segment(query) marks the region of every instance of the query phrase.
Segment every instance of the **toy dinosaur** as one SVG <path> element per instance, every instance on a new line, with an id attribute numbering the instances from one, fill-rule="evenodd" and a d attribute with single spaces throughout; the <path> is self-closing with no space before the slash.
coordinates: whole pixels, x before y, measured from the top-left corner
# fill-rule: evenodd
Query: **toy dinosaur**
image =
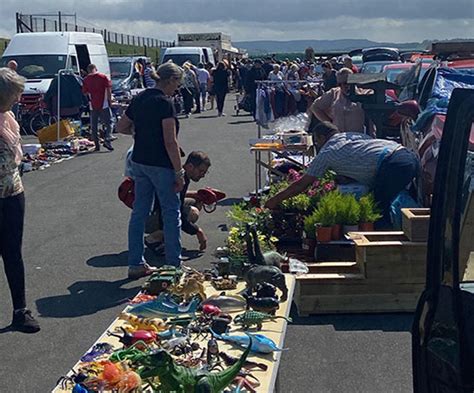
<path id="1" fill-rule="evenodd" d="M 196 295 L 200 296 L 201 300 L 205 300 L 206 296 L 202 282 L 195 277 L 186 278 L 182 284 L 174 285 L 169 288 L 169 292 L 175 295 L 182 296 L 186 302 Z"/>
<path id="2" fill-rule="evenodd" d="M 249 293 L 253 293 L 253 291 L 257 286 L 257 285 L 265 282 L 276 286 L 282 293 L 281 301 L 287 300 L 288 294 L 288 289 L 286 285 L 285 278 L 284 274 L 282 273 L 280 269 L 274 266 L 262 266 L 249 265 L 245 266 L 246 270 L 244 273 L 244 278 L 246 282 Z"/>
<path id="3" fill-rule="evenodd" d="M 140 318 L 136 316 L 126 312 L 122 312 L 119 317 L 121 319 L 127 321 L 129 325 L 133 326 L 134 330 L 145 330 L 159 332 L 164 331 L 168 329 L 168 325 L 162 320 L 158 318 L 148 319 L 150 318 Z M 129 329 L 125 328 L 127 331 L 131 331 Z"/>
<path id="4" fill-rule="evenodd" d="M 256 325 L 258 330 L 261 330 L 263 322 L 270 321 L 274 321 L 277 319 L 284 319 L 289 322 L 292 322 L 291 318 L 288 318 L 284 316 L 274 316 L 269 314 L 256 311 L 247 311 L 242 314 L 237 315 L 234 319 L 234 323 L 241 325 L 245 331 L 246 330 L 253 325 Z"/>
<path id="5" fill-rule="evenodd" d="M 251 339 L 251 351 L 253 352 L 266 354 L 271 353 L 275 351 L 283 351 L 284 349 L 279 348 L 274 341 L 263 335 L 259 334 L 255 334 L 247 333 L 243 336 L 239 335 L 223 334 L 218 334 L 211 329 L 212 334 L 218 339 L 229 342 L 236 345 L 244 347 L 248 346 Z"/>
<path id="6" fill-rule="evenodd" d="M 247 257 L 250 263 L 265 266 L 276 266 L 280 269 L 281 263 L 288 261 L 288 257 L 279 253 L 275 251 L 269 251 L 262 253 L 260 245 L 258 238 L 258 234 L 255 226 L 251 226 L 247 224 L 246 229 L 246 236 L 245 234 L 247 253 Z"/>
<path id="7" fill-rule="evenodd" d="M 151 317 L 156 316 L 162 314 L 168 315 L 172 315 L 195 314 L 200 303 L 200 300 L 194 298 L 187 306 L 182 306 L 175 303 L 170 303 L 169 301 L 158 298 L 158 299 L 151 301 L 131 306 L 127 311 L 130 313 L 144 317 Z"/>
<path id="8" fill-rule="evenodd" d="M 255 361 L 246 360 L 245 365 L 244 363 L 243 367 L 248 370 L 252 369 L 257 368 L 264 371 L 267 371 L 268 367 L 266 364 L 262 363 L 254 362 Z M 221 351 L 220 353 L 219 351 L 219 356 L 223 359 L 226 365 L 229 366 L 235 364 L 239 359 L 239 358 L 232 356 L 225 352 Z"/>
<path id="9" fill-rule="evenodd" d="M 223 391 L 238 375 L 250 352 L 253 340 L 248 337 L 248 346 L 238 362 L 222 371 L 210 373 L 202 370 L 184 367 L 176 364 L 170 354 L 163 350 L 158 350 L 148 354 L 139 355 L 132 361 L 138 369 L 138 373 L 141 378 L 149 378 L 158 377 L 161 385 L 159 391 L 164 393 L 168 392 L 185 393 L 191 392 L 200 393 L 218 393 Z"/>

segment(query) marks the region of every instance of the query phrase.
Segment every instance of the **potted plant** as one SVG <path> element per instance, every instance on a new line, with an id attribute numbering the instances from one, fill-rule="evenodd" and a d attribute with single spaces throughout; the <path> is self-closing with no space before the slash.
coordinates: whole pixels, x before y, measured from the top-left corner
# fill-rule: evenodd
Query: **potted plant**
<path id="1" fill-rule="evenodd" d="M 353 194 L 342 194 L 341 208 L 343 220 L 343 230 L 345 234 L 352 231 L 357 231 L 359 222 L 360 214 L 360 207 L 358 202 Z"/>
<path id="2" fill-rule="evenodd" d="M 359 231 L 369 232 L 374 230 L 374 222 L 380 219 L 382 216 L 379 209 L 377 208 L 375 200 L 373 194 L 369 194 L 360 198 L 359 203 L 360 210 L 359 225 Z"/>
<path id="3" fill-rule="evenodd" d="M 333 191 L 326 195 L 332 201 L 330 202 L 333 207 L 335 214 L 334 224 L 332 227 L 332 240 L 340 240 L 342 236 L 342 227 L 344 223 L 344 208 L 343 210 L 344 202 L 343 204 L 344 199 L 343 195 L 338 191 Z"/>
<path id="4" fill-rule="evenodd" d="M 320 242 L 327 242 L 331 241 L 332 235 L 332 227 L 335 222 L 336 210 L 335 212 L 334 206 L 328 198 L 322 198 L 317 209 L 316 209 L 314 213 L 316 221 L 318 224 L 316 233 L 317 241 Z"/>
<path id="5" fill-rule="evenodd" d="M 304 220 L 303 244 L 303 248 L 306 252 L 308 256 L 313 256 L 315 251 L 316 243 L 316 231 L 317 219 L 314 210 L 310 215 L 305 217 Z"/>

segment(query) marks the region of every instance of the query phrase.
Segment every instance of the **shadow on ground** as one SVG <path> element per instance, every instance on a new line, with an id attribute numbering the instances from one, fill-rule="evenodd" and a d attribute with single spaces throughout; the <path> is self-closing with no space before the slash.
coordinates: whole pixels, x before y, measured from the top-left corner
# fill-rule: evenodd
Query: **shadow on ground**
<path id="1" fill-rule="evenodd" d="M 410 332 L 413 320 L 413 314 L 409 313 L 392 313 L 370 314 L 351 314 L 319 315 L 312 315 L 308 317 L 298 317 L 296 307 L 293 302 L 291 309 L 292 325 L 312 325 L 317 326 L 332 325 L 336 331 L 366 331 L 375 330 L 391 332 Z"/>
<path id="2" fill-rule="evenodd" d="M 104 281 L 100 280 L 94 281 L 79 281 L 68 287 L 69 294 L 48 297 L 36 300 L 36 304 L 38 312 L 42 317 L 65 318 L 77 317 L 85 315 L 90 315 L 102 310 L 126 303 L 130 299 L 134 297 L 140 289 L 140 285 L 130 288 L 122 288 L 123 285 L 130 282 L 129 278 L 116 281 Z"/>
<path id="3" fill-rule="evenodd" d="M 119 267 L 123 267 L 128 266 L 128 251 L 124 251 L 117 254 L 108 254 L 92 257 L 85 263 L 89 266 L 100 268 Z"/>

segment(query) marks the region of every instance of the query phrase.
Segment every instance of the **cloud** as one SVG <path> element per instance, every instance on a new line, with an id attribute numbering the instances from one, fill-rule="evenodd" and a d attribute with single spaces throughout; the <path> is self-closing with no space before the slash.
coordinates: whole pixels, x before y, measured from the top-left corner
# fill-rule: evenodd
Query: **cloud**
<path id="1" fill-rule="evenodd" d="M 5 16 L 0 21 L 0 33 L 8 31 L 14 32 L 14 12 L 33 13 L 43 13 L 56 12 L 60 9 L 64 13 L 77 13 L 79 24 L 86 24 L 123 33 L 148 36 L 166 40 L 174 40 L 178 32 L 222 31 L 231 34 L 233 40 L 247 40 L 270 39 L 278 40 L 309 39 L 366 38 L 379 41 L 419 41 L 432 38 L 463 38 L 474 37 L 474 0 L 456 0 L 452 3 L 445 0 L 360 0 L 356 2 L 351 0 L 332 0 L 328 1 L 300 0 L 105 0 L 100 2 L 71 0 L 32 0 L 28 2 L 19 0 L 1 0 L 0 15 Z"/>

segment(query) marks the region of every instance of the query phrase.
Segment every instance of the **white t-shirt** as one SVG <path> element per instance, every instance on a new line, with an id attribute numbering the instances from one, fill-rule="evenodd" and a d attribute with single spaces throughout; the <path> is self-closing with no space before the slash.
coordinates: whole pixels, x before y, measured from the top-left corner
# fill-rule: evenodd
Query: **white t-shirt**
<path id="1" fill-rule="evenodd" d="M 198 68 L 197 70 L 196 68 L 196 73 L 198 80 L 199 83 L 202 84 L 207 84 L 208 80 L 209 80 L 210 76 L 209 72 L 205 69 L 202 69 Z"/>
<path id="2" fill-rule="evenodd" d="M 272 70 L 268 76 L 268 80 L 273 81 L 282 81 L 284 78 L 284 76 L 282 72 L 280 70 L 276 75 Z"/>

